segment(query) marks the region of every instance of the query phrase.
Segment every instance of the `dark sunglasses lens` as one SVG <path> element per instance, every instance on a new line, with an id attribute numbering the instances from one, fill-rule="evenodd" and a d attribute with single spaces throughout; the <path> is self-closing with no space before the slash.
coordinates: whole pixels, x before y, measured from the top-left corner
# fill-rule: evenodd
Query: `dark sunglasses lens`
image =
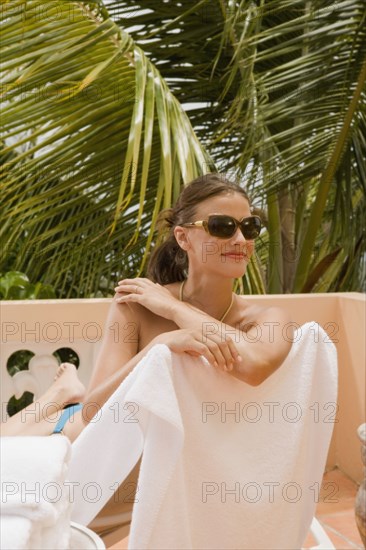
<path id="1" fill-rule="evenodd" d="M 246 239 L 254 239 L 259 236 L 261 229 L 261 221 L 259 217 L 250 217 L 245 219 L 241 222 L 241 226 L 243 234 Z"/>
<path id="2" fill-rule="evenodd" d="M 221 238 L 228 238 L 234 235 L 236 228 L 236 224 L 234 219 L 229 216 L 209 216 L 208 223 L 208 230 L 211 235 Z"/>

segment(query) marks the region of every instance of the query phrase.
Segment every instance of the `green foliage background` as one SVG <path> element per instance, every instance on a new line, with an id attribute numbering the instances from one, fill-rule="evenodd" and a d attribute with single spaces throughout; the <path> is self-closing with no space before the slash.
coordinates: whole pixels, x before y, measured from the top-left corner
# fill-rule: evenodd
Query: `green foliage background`
<path id="1" fill-rule="evenodd" d="M 156 217 L 160 209 L 171 205 L 183 185 L 198 175 L 213 171 L 225 172 L 246 186 L 265 225 L 254 259 L 239 286 L 242 292 L 257 293 L 352 291 L 365 289 L 366 95 L 366 6 L 363 0 L 293 0 L 228 1 L 208 0 L 166 3 L 162 0 L 90 2 L 15 0 L 1 3 L 2 91 L 1 183 L 2 187 L 0 272 L 21 271 L 32 280 L 53 286 L 59 298 L 110 295 L 119 277 L 143 275 L 154 238 Z"/>

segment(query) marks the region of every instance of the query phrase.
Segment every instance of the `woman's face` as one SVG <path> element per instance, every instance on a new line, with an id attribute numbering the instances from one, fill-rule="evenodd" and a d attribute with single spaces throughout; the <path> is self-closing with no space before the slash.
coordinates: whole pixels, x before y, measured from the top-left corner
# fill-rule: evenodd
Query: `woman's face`
<path id="1" fill-rule="evenodd" d="M 210 273 L 232 278 L 241 277 L 245 272 L 247 265 L 254 250 L 254 241 L 245 239 L 239 227 L 231 238 L 224 239 L 212 236 L 202 227 L 183 228 L 186 241 L 185 248 L 188 255 L 190 269 L 198 268 L 203 271 L 209 271 Z M 228 215 L 239 221 L 243 218 L 252 215 L 247 199 L 239 193 L 234 192 L 216 196 L 203 201 L 197 206 L 195 215 L 191 222 L 207 220 L 209 215 L 214 214 Z"/>

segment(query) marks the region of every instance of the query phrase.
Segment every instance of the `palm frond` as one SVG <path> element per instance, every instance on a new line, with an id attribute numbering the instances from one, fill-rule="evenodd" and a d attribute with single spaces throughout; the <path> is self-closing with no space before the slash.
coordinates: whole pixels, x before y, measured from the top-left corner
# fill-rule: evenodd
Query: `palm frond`
<path id="1" fill-rule="evenodd" d="M 265 0 L 259 3 L 252 0 L 227 1 L 223 0 L 197 1 L 190 0 L 167 7 L 165 3 L 153 0 L 119 2 L 110 0 L 108 9 L 119 25 L 132 27 L 131 33 L 160 68 L 180 102 L 187 107 L 190 118 L 200 140 L 209 150 L 217 166 L 224 171 L 231 170 L 247 184 L 259 207 L 267 212 L 269 233 L 265 263 L 268 264 L 266 286 L 270 292 L 302 291 L 315 287 L 308 278 L 315 273 L 319 247 L 326 237 L 324 229 L 331 218 L 359 218 L 365 208 L 364 198 L 354 212 L 351 199 L 361 188 L 365 189 L 365 151 L 366 105 L 365 82 L 366 42 L 366 6 L 363 0 L 308 0 Z M 341 242 L 347 257 L 355 257 L 355 242 L 361 241 L 361 249 L 365 251 L 363 227 L 353 225 L 355 239 L 350 239 L 345 224 L 336 232 L 340 240 L 336 244 L 331 241 L 325 255 L 332 255 Z M 364 282 L 355 275 L 351 289 L 361 289 Z M 343 267 L 340 263 L 333 274 L 333 290 Z M 344 198 L 335 205 L 336 187 Z M 341 202 L 346 209 L 341 213 L 338 209 Z M 124 15 L 127 4 L 130 12 Z M 355 263 L 353 273 L 359 269 Z"/>
<path id="2" fill-rule="evenodd" d="M 101 277 L 113 278 L 125 273 L 133 275 L 144 267 L 142 262 L 133 260 L 138 251 L 145 250 L 145 261 L 152 240 L 157 212 L 161 207 L 171 205 L 172 191 L 202 173 L 202 166 L 207 172 L 214 165 L 198 140 L 185 113 L 156 68 L 126 32 L 120 29 L 109 17 L 104 7 L 99 2 L 30 2 L 12 1 L 3 15 L 2 40 L 3 79 L 2 84 L 2 224 L 0 236 L 4 244 L 2 266 L 20 241 L 25 243 L 10 269 L 31 272 L 32 279 L 47 282 L 60 289 L 60 296 L 84 296 L 97 291 Z"/>

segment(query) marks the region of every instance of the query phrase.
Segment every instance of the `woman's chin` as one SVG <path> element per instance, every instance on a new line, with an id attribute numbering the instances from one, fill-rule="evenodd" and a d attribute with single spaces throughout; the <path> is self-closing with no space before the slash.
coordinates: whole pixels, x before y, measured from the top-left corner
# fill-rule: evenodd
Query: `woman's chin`
<path id="1" fill-rule="evenodd" d="M 226 265 L 225 268 L 224 272 L 222 272 L 222 276 L 236 279 L 234 278 L 239 278 L 243 277 L 246 271 L 247 267 L 247 262 L 243 263 L 241 263 L 241 265 L 234 266 L 230 266 Z"/>

